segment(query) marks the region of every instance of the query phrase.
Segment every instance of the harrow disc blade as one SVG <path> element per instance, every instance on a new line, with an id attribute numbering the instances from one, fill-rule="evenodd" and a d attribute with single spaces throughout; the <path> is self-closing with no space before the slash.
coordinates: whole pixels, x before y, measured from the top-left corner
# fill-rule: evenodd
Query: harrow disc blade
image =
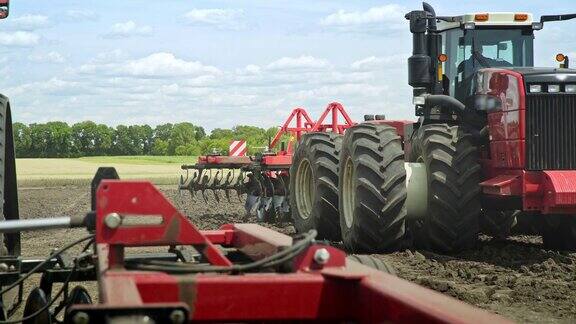
<path id="1" fill-rule="evenodd" d="M 34 287 L 26 299 L 26 302 L 23 315 L 26 317 L 36 313 L 36 315 L 24 323 L 30 323 L 34 324 L 39 323 L 52 323 L 52 318 L 49 310 L 46 306 L 48 305 L 48 297 L 44 291 L 38 287 Z M 44 311 L 40 310 L 44 309 Z"/>
<path id="2" fill-rule="evenodd" d="M 245 207 L 246 213 L 251 215 L 251 214 L 255 213 L 255 212 L 258 207 L 260 203 L 260 198 L 259 196 L 251 195 L 247 195 L 247 197 L 245 203 Z"/>
<path id="3" fill-rule="evenodd" d="M 273 206 L 273 201 L 272 197 L 260 197 L 260 203 L 258 204 L 257 213 L 257 217 L 260 222 L 270 222 L 271 220 L 272 213 L 274 209 Z"/>

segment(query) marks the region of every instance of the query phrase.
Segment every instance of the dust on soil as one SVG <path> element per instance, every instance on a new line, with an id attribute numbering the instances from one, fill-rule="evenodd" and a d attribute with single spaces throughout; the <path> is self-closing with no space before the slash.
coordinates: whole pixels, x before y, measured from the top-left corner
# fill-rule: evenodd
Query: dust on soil
<path id="1" fill-rule="evenodd" d="M 563 252 L 547 251 L 541 248 L 541 239 L 535 236 L 517 236 L 505 241 L 495 241 L 487 237 L 480 237 L 479 249 L 449 256 L 436 254 L 425 251 L 406 251 L 377 256 L 392 263 L 401 277 L 519 322 L 544 323 L 576 322 L 576 254 Z M 36 189 L 23 187 L 19 192 L 21 214 L 23 218 L 51 217 L 84 213 L 90 209 L 89 188 L 81 186 Z M 233 196 L 232 202 L 216 202 L 210 193 L 208 204 L 198 197 L 192 203 L 188 195 L 181 197 L 175 186 L 160 186 L 161 191 L 201 229 L 216 229 L 222 224 L 238 222 L 257 222 L 254 217 L 245 218 L 243 203 Z M 22 235 L 23 256 L 46 256 L 50 251 L 86 234 L 83 229 L 69 229 L 26 233 Z M 288 224 L 269 227 L 287 234 L 294 234 L 294 228 Z M 97 290 L 94 282 L 85 284 L 95 300 Z M 33 281 L 25 287 L 34 285 Z"/>

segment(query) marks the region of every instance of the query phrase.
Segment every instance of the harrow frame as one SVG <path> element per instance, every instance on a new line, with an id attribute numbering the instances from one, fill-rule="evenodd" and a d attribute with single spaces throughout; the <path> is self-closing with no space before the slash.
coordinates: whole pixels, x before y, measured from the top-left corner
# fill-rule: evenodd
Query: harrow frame
<path id="1" fill-rule="evenodd" d="M 149 182 L 104 180 L 97 193 L 96 238 L 100 297 L 98 305 L 72 305 L 66 317 L 71 319 L 85 317 L 98 321 L 114 314 L 118 316 L 139 315 L 176 323 L 188 320 L 211 321 L 348 320 L 367 322 L 436 322 L 440 323 L 487 322 L 503 322 L 501 318 L 437 293 L 346 259 L 344 252 L 326 245 L 312 244 L 288 263 L 287 273 L 269 272 L 216 274 L 204 273 L 177 275 L 151 271 L 127 270 L 125 252 L 127 247 L 193 245 L 212 266 L 229 267 L 236 256 L 233 250 L 255 262 L 288 248 L 294 243 L 291 237 L 254 224 L 226 225 L 215 231 L 200 231 L 183 215 Z M 157 225 L 126 226 L 110 227 L 106 219 L 115 215 L 130 215 L 144 218 L 161 216 L 163 221 Z M 319 253 L 329 257 L 318 258 Z"/>
<path id="2" fill-rule="evenodd" d="M 239 197 L 243 194 L 247 194 L 245 207 L 247 216 L 255 212 L 260 221 L 281 223 L 286 220 L 289 209 L 288 199 L 289 191 L 289 170 L 291 165 L 295 142 L 299 141 L 303 134 L 311 132 L 333 132 L 341 134 L 348 128 L 355 124 L 340 103 L 332 102 L 324 110 L 318 120 L 314 121 L 303 107 L 294 108 L 271 141 L 267 151 L 254 156 L 246 157 L 215 155 L 201 156 L 195 165 L 183 165 L 181 169 L 186 170 L 186 178 L 181 177 L 179 189 L 189 191 L 193 197 L 195 192 L 200 191 L 205 201 L 209 201 L 204 191 L 211 190 L 219 203 L 220 199 L 217 191 L 222 189 L 229 198 L 229 190 L 235 190 Z M 240 170 L 240 175 L 231 183 L 227 181 L 223 182 L 221 173 L 228 172 L 234 178 L 234 170 Z M 283 135 L 289 135 L 290 139 L 286 146 L 282 144 L 279 150 L 273 151 L 281 142 Z M 189 170 L 195 170 L 193 175 L 189 176 Z"/>

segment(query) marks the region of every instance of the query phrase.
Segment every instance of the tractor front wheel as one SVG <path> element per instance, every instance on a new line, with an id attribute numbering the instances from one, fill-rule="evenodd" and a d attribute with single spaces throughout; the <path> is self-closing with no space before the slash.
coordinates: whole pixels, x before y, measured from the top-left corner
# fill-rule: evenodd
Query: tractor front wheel
<path id="1" fill-rule="evenodd" d="M 423 219 L 417 220 L 410 224 L 417 247 L 447 253 L 472 248 L 476 245 L 479 228 L 478 222 L 481 209 L 480 168 L 478 161 L 477 150 L 470 135 L 461 127 L 442 123 L 424 125 L 418 129 L 412 144 L 412 150 L 410 156 L 411 162 L 421 163 L 426 167 L 428 191 L 427 212 Z"/>
<path id="2" fill-rule="evenodd" d="M 540 215 L 543 224 L 540 226 L 540 230 L 545 248 L 553 250 L 559 250 L 576 251 L 576 215 Z"/>
<path id="3" fill-rule="evenodd" d="M 339 225 L 338 198 L 338 159 L 341 148 L 342 136 L 337 134 L 320 132 L 316 132 L 303 135 L 294 154 L 290 172 L 290 206 L 292 218 L 296 231 L 303 233 L 315 228 L 318 232 L 318 238 L 334 241 L 339 241 L 341 237 Z"/>

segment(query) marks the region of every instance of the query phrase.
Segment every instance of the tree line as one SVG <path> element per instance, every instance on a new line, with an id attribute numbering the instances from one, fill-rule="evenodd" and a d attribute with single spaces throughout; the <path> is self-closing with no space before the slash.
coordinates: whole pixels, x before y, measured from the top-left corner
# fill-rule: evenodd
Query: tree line
<path id="1" fill-rule="evenodd" d="M 266 129 L 258 127 L 242 125 L 227 129 L 216 128 L 208 135 L 203 127 L 187 122 L 162 124 L 155 127 L 147 125 L 120 125 L 113 127 L 88 121 L 79 122 L 72 125 L 59 121 L 27 124 L 20 123 L 14 123 L 13 128 L 16 156 L 20 158 L 61 158 L 86 156 L 153 155 L 165 156 L 170 155 L 190 156 L 207 154 L 216 150 L 226 154 L 230 143 L 234 139 L 242 139 L 247 141 L 250 154 L 262 150 L 277 131 L 276 127 Z"/>

